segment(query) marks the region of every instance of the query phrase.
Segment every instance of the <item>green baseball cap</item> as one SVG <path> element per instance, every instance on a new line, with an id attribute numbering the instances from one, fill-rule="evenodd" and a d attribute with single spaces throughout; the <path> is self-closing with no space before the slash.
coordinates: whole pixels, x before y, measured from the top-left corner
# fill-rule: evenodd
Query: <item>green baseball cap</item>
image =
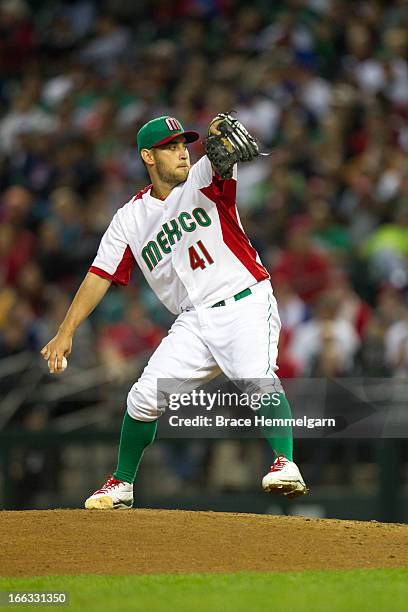
<path id="1" fill-rule="evenodd" d="M 184 136 L 188 144 L 199 139 L 200 135 L 194 131 L 185 131 L 181 123 L 173 117 L 169 116 L 161 116 L 163 117 L 156 118 L 148 122 L 141 127 L 137 134 L 137 146 L 139 153 L 145 148 L 148 149 L 165 144 L 170 141 L 179 136 Z"/>

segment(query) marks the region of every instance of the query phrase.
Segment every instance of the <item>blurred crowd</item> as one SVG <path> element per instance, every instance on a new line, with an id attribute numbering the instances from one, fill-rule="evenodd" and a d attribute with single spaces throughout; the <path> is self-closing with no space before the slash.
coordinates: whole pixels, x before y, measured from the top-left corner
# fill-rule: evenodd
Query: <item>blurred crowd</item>
<path id="1" fill-rule="evenodd" d="M 404 376 L 408 371 L 408 0 L 251 0 L 133 0 L 1 0 L 0 13 L 0 359 L 28 350 L 36 354 L 55 332 L 74 293 L 92 261 L 100 239 L 114 212 L 148 181 L 135 147 L 137 129 L 149 118 L 169 113 L 204 135 L 210 119 L 219 112 L 233 109 L 269 155 L 240 167 L 238 201 L 243 224 L 271 274 L 283 324 L 279 356 L 280 377 L 361 375 Z M 80 328 L 70 363 L 85 367 L 100 363 L 115 364 L 117 372 L 127 360 L 155 349 L 172 321 L 137 272 L 130 289 L 112 289 L 90 320 Z M 201 142 L 191 146 L 193 161 L 203 154 Z"/>

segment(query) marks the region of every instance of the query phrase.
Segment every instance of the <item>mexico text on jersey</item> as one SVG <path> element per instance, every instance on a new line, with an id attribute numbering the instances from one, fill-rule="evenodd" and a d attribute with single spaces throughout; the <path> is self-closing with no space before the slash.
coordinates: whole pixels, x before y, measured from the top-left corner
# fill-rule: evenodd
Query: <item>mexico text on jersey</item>
<path id="1" fill-rule="evenodd" d="M 102 239 L 97 254 L 90 271 L 110 279 L 115 283 L 127 285 L 133 266 L 137 262 L 151 287 L 168 309 L 176 314 L 189 307 L 209 307 L 270 276 L 243 230 L 236 206 L 236 168 L 232 179 L 222 180 L 214 175 L 208 158 L 204 155 L 191 169 L 187 180 L 174 188 L 164 201 L 151 197 L 151 185 L 143 190 L 117 211 Z"/>

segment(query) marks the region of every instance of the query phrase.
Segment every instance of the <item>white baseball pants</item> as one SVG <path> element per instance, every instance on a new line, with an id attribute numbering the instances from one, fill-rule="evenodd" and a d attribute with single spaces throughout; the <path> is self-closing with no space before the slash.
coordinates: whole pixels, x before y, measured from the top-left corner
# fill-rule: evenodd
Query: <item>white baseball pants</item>
<path id="1" fill-rule="evenodd" d="M 226 300 L 225 306 L 192 309 L 182 312 L 177 318 L 164 339 L 149 360 L 140 378 L 133 386 L 128 394 L 127 407 L 129 415 L 136 420 L 147 421 L 156 420 L 164 410 L 158 405 L 157 388 L 157 379 L 176 379 L 186 383 L 190 390 L 214 378 L 222 371 L 229 379 L 273 379 L 274 386 L 280 382 L 276 373 L 279 332 L 281 326 L 275 297 L 269 280 L 265 280 L 251 286 L 251 294 L 237 301 L 233 299 Z M 183 391 L 187 390 L 183 383 Z"/>

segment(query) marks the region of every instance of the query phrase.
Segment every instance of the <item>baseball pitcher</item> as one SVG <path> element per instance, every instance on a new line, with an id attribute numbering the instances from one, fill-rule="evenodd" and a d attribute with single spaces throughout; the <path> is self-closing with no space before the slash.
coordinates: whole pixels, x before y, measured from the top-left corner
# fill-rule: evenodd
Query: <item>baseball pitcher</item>
<path id="1" fill-rule="evenodd" d="M 169 116 L 156 118 L 143 125 L 137 135 L 137 147 L 152 182 L 117 211 L 103 237 L 94 261 L 74 298 L 57 334 L 41 351 L 53 374 L 63 371 L 63 358 L 69 356 L 76 329 L 101 301 L 111 284 L 127 285 L 136 262 L 152 289 L 167 308 L 178 317 L 128 394 L 120 441 L 117 468 L 104 485 L 86 500 L 85 507 L 91 509 L 130 508 L 133 503 L 133 485 L 144 450 L 155 438 L 158 419 L 162 411 L 157 396 L 157 379 L 182 379 L 198 386 L 223 372 L 230 378 L 270 381 L 270 391 L 274 390 L 273 417 L 291 419 L 291 410 L 276 373 L 277 348 L 280 329 L 280 320 L 268 273 L 242 227 L 236 205 L 237 163 L 251 161 L 259 154 L 257 143 L 240 122 L 229 114 L 219 114 L 211 123 L 204 144 L 206 154 L 194 166 L 190 165 L 188 145 L 199 138 L 198 132 L 186 131 L 178 120 Z M 264 491 L 280 493 L 290 498 L 307 493 L 307 488 L 293 457 L 292 432 L 290 426 L 262 432 L 277 456 L 262 483 Z"/>

